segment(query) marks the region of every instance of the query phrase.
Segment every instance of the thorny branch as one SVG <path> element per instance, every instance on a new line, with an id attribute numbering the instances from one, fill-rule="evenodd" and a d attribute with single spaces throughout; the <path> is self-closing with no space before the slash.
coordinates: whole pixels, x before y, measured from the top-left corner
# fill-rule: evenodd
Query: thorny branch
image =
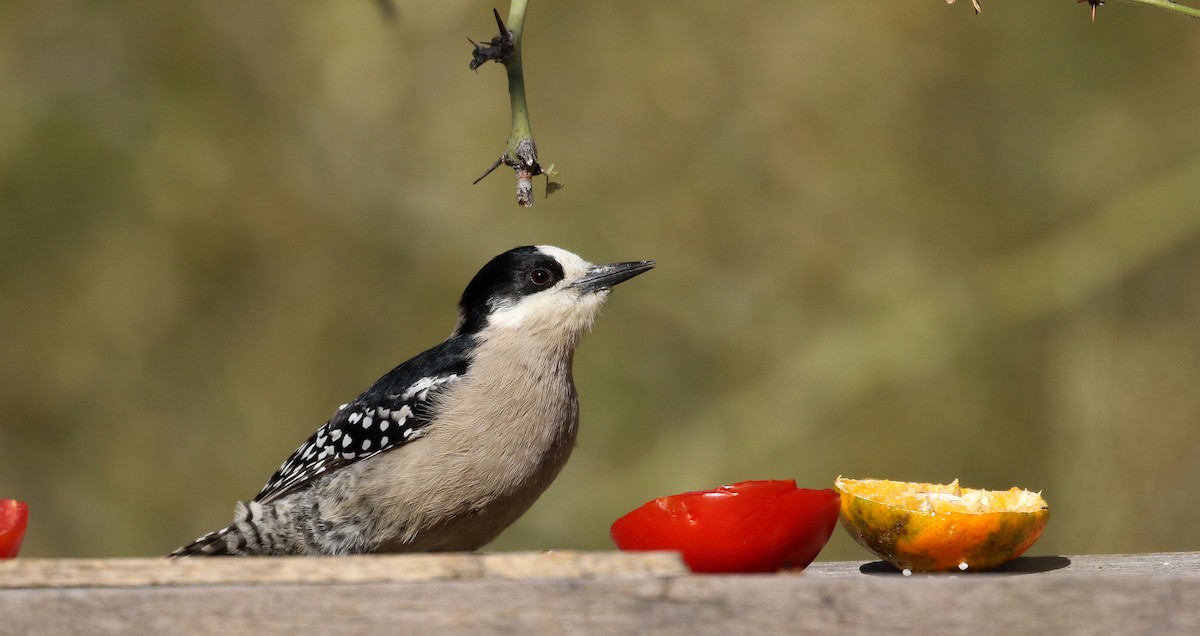
<path id="1" fill-rule="evenodd" d="M 1125 2 L 1148 5 L 1193 18 L 1200 19 L 1200 9 L 1193 8 L 1175 3 L 1173 0 L 1122 0 Z M 1099 4 L 1104 4 L 1103 0 L 1096 2 L 1092 0 L 1087 0 L 1093 7 L 1093 20 L 1094 16 L 1095 6 Z"/>
<path id="2" fill-rule="evenodd" d="M 1200 18 L 1200 10 L 1175 3 L 1174 0 L 1122 0 L 1130 3 L 1143 4 L 1160 8 L 1182 15 L 1194 18 Z M 1091 12 L 1091 19 L 1095 23 L 1097 9 L 1105 4 L 1107 0 L 1076 0 L 1076 5 L 1085 2 L 1090 6 Z"/>
<path id="3" fill-rule="evenodd" d="M 1176 3 L 1175 0 L 1121 0 L 1125 2 L 1146 5 L 1166 10 L 1184 16 L 1200 19 L 1200 9 L 1190 7 Z M 1097 8 L 1106 4 L 1106 0 L 1076 0 L 1076 4 L 1086 3 L 1090 6 L 1092 22 L 1095 22 Z M 982 10 L 978 0 L 971 0 L 976 14 Z M 947 4 L 952 4 L 957 0 L 946 0 Z"/>
<path id="4" fill-rule="evenodd" d="M 513 0 L 510 6 L 509 20 L 507 27 L 496 9 L 492 10 L 500 33 L 483 44 L 470 40 L 474 48 L 470 65 L 472 71 L 492 60 L 506 66 L 512 118 L 512 130 L 505 151 L 474 183 L 479 182 L 503 163 L 514 170 L 517 184 L 517 203 L 523 207 L 531 207 L 534 201 L 532 178 L 540 174 L 547 174 L 547 195 L 563 186 L 549 180 L 554 175 L 553 166 L 544 169 L 538 162 L 536 146 L 532 137 L 525 93 L 523 70 L 521 59 L 521 39 L 528 0 Z"/>

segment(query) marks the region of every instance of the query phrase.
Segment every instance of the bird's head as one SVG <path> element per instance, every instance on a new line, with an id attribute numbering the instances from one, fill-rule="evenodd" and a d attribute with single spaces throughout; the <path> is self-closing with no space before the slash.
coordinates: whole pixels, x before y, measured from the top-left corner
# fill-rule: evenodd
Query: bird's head
<path id="1" fill-rule="evenodd" d="M 556 333 L 574 340 L 588 330 L 604 303 L 612 287 L 654 267 L 654 261 L 637 261 L 595 265 L 568 251 L 552 246 L 523 246 L 496 256 L 479 271 L 468 285 L 460 299 L 458 324 L 454 334 L 475 334 L 486 328 L 540 331 L 551 337 Z"/>

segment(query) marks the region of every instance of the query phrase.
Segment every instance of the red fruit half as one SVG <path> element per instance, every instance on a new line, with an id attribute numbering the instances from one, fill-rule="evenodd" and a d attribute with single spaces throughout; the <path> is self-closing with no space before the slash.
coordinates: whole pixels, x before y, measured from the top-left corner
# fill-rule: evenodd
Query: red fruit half
<path id="1" fill-rule="evenodd" d="M 686 564 L 695 572 L 769 572 L 787 568 L 802 569 L 812 562 L 828 540 L 837 522 L 839 511 L 839 495 L 832 489 L 813 490 L 797 488 L 794 480 L 744 481 L 708 491 L 691 492 L 655 499 L 620 518 L 612 525 L 611 535 L 618 548 L 625 550 L 667 550 L 680 552 Z"/>
<path id="2" fill-rule="evenodd" d="M 0 558 L 11 558 L 16 556 L 20 549 L 27 525 L 28 515 L 28 507 L 26 503 L 9 499 L 2 499 L 0 503 Z"/>

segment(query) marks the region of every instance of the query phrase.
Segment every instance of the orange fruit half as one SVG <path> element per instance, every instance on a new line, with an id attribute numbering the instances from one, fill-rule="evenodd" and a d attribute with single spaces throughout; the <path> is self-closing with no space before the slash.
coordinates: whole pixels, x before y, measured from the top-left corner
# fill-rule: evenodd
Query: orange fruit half
<path id="1" fill-rule="evenodd" d="M 948 485 L 867 479 L 856 480 L 839 477 L 834 486 L 841 496 L 840 518 L 843 526 L 858 543 L 898 569 L 913 572 L 979 571 L 995 568 L 1019 556 L 1035 543 L 1043 532 L 1049 516 L 1048 506 L 1041 494 L 1015 487 L 1005 492 L 962 488 L 956 480 Z"/>

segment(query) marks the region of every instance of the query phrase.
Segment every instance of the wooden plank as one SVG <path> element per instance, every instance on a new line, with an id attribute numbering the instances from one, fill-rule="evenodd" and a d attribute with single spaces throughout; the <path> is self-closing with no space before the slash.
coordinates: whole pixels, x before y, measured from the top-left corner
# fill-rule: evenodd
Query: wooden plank
<path id="1" fill-rule="evenodd" d="M 1117 633 L 1200 634 L 1200 553 L 1027 558 L 996 573 L 904 577 L 879 563 L 816 563 L 803 574 L 702 576 L 686 574 L 675 554 L 547 553 L 464 554 L 329 558 L 228 559 L 13 560 L 0 565 L 0 634 L 294 633 L 298 630 L 338 634 L 381 632 L 456 634 L 533 633 L 739 634 L 1020 633 Z"/>
<path id="2" fill-rule="evenodd" d="M 640 553 L 552 551 L 548 552 L 477 554 L 469 553 L 326 557 L 139 559 L 20 559 L 0 561 L 0 588 L 89 587 L 289 583 L 294 584 L 354 584 L 380 582 L 470 579 L 566 578 L 581 579 L 600 577 L 685 575 L 688 571 L 676 553 Z"/>
<path id="3" fill-rule="evenodd" d="M 0 592 L 0 632 L 18 634 L 254 633 L 263 634 L 321 631 L 325 633 L 548 634 L 757 634 L 768 633 L 861 634 L 875 636 L 881 633 L 1117 633 L 1200 634 L 1200 579 L 1148 576 L 1082 577 L 1002 576 L 829 578 L 786 576 L 707 576 L 570 579 L 443 580 L 356 584 L 250 585 L 8 589 Z"/>
<path id="4" fill-rule="evenodd" d="M 679 576 L 688 572 L 674 553 L 639 553 L 552 551 L 537 553 L 451 554 L 424 554 L 326 558 L 322 557 L 178 559 L 19 559 L 0 561 L 0 589 L 39 587 L 87 587 L 285 583 L 304 584 L 372 583 L 437 580 L 529 578 L 585 578 L 635 576 Z M 1200 552 L 1129 555 L 1108 555 L 1025 557 L 987 575 L 1113 576 L 1126 575 L 1200 576 Z M 803 573 L 811 577 L 900 576 L 898 572 L 883 562 L 817 562 Z"/>

